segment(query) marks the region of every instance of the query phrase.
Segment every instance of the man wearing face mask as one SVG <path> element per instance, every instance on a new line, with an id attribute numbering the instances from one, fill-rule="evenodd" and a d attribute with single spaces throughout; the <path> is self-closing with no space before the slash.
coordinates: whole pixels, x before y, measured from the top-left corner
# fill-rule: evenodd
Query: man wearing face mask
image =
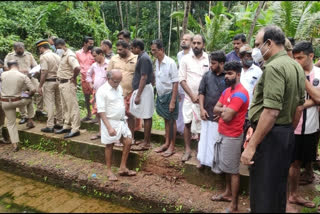
<path id="1" fill-rule="evenodd" d="M 62 110 L 60 94 L 59 85 L 57 81 L 57 73 L 59 65 L 61 58 L 50 50 L 50 43 L 46 40 L 39 40 L 36 44 L 38 50 L 40 54 L 40 60 L 41 72 L 40 83 L 38 89 L 38 93 L 43 96 L 44 102 L 45 107 L 48 113 L 47 126 L 41 129 L 42 132 L 53 133 L 55 128 L 57 129 L 61 129 L 63 124 Z M 56 114 L 57 123 L 55 126 L 54 122 L 55 110 Z"/>
<path id="2" fill-rule="evenodd" d="M 284 48 L 285 42 L 285 38 L 284 34 L 280 28 L 276 26 L 267 26 L 259 31 L 256 37 L 254 50 L 261 55 L 255 60 L 265 60 L 263 68 L 263 73 L 255 89 L 249 112 L 249 119 L 254 130 L 247 146 L 241 156 L 241 162 L 246 165 L 250 165 L 250 202 L 251 212 L 266 212 L 270 213 L 277 212 L 286 212 L 287 182 L 290 164 L 291 164 L 294 146 L 294 129 L 297 125 L 299 121 L 301 113 L 300 109 L 303 108 L 305 93 L 305 75 L 301 66 L 291 58 L 287 54 Z"/>
<path id="3" fill-rule="evenodd" d="M 225 83 L 228 88 L 224 90 L 213 110 L 214 114 L 220 116 L 218 127 L 219 136 L 214 146 L 214 155 L 212 167 L 212 171 L 215 173 L 226 173 L 226 187 L 225 192 L 220 195 L 211 197 L 213 201 L 227 201 L 231 202 L 226 211 L 227 213 L 232 212 L 238 212 L 238 194 L 240 182 L 240 177 L 239 172 L 241 149 L 243 138 L 243 126 L 245 121 L 245 117 L 249 103 L 249 96 L 247 91 L 240 82 L 241 67 L 242 67 L 240 63 L 236 61 L 232 61 L 224 64 L 225 76 Z"/>
<path id="4" fill-rule="evenodd" d="M 80 71 L 80 66 L 78 61 L 74 52 L 67 48 L 64 39 L 57 39 L 56 46 L 57 50 L 61 49 L 62 55 L 57 74 L 61 99 L 62 108 L 63 110 L 64 124 L 62 129 L 55 131 L 56 134 L 60 134 L 67 133 L 63 138 L 69 138 L 74 137 L 80 135 L 80 115 L 79 106 L 77 98 L 77 77 Z"/>
<path id="5" fill-rule="evenodd" d="M 87 121 L 93 119 L 91 118 L 90 101 L 90 96 L 93 92 L 92 89 L 89 84 L 86 80 L 87 72 L 92 64 L 95 62 L 91 52 L 94 46 L 94 41 L 92 37 L 85 36 L 83 40 L 83 46 L 81 50 L 76 51 L 76 56 L 81 68 L 81 84 L 85 99 L 85 103 L 87 111 L 87 116 L 81 120 L 83 121 Z"/>
<path id="6" fill-rule="evenodd" d="M 20 42 L 17 42 L 13 44 L 14 51 L 10 53 L 5 57 L 4 64 L 4 70 L 8 70 L 7 62 L 12 60 L 17 61 L 19 65 L 19 71 L 28 76 L 31 76 L 27 74 L 33 67 L 37 66 L 37 63 L 31 53 L 25 50 L 25 48 L 24 43 Z M 37 110 L 36 114 L 43 114 L 42 109 L 43 111 L 43 99 L 41 95 L 40 97 L 38 93 L 33 98 L 33 102 L 35 102 L 37 106 Z M 25 106 L 21 106 L 19 109 L 21 115 L 21 119 L 19 123 L 19 124 L 23 124 L 27 122 L 28 115 L 27 113 L 27 109 Z M 34 78 L 35 77 L 30 77 L 30 79 L 32 83 L 35 88 L 38 88 L 39 83 L 38 79 Z"/>
<path id="7" fill-rule="evenodd" d="M 249 104 L 248 109 L 249 109 L 252 99 L 253 93 L 255 86 L 260 78 L 262 74 L 261 68 L 257 66 L 253 63 L 253 59 L 251 55 L 252 51 L 252 48 L 247 44 L 245 44 L 245 45 L 241 47 L 239 53 L 241 61 L 243 67 L 242 68 L 240 81 L 243 86 L 245 87 L 248 92 L 249 96 Z M 244 128 L 244 141 L 248 129 L 250 125 L 250 123 L 248 118 L 248 114 L 247 112 Z"/>

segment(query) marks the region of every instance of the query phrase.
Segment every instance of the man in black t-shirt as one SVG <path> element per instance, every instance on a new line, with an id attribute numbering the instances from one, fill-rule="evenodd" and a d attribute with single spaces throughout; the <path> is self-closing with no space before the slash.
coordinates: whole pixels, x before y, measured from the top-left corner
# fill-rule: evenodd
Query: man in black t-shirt
<path id="1" fill-rule="evenodd" d="M 130 100 L 130 113 L 136 117 L 144 120 L 144 141 L 136 142 L 137 146 L 133 147 L 132 146 L 132 150 L 138 151 L 147 150 L 151 147 L 150 144 L 150 140 L 152 124 L 152 117 L 154 110 L 154 93 L 152 83 L 153 77 L 153 73 L 152 62 L 149 56 L 144 50 L 144 42 L 140 39 L 134 39 L 131 44 L 131 49 L 134 54 L 138 55 L 138 58 L 133 79 L 132 82 L 132 86 L 134 91 Z"/>

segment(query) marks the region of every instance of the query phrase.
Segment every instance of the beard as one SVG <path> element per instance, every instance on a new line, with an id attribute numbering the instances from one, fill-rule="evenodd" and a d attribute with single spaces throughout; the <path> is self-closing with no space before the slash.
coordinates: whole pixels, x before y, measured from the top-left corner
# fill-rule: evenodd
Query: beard
<path id="1" fill-rule="evenodd" d="M 225 83 L 227 87 L 231 87 L 231 86 L 235 85 L 236 81 L 236 78 L 232 79 L 229 79 L 225 78 Z"/>
<path id="2" fill-rule="evenodd" d="M 196 56 L 200 55 L 203 51 L 203 49 L 194 48 L 192 49 L 195 56 Z"/>
<path id="3" fill-rule="evenodd" d="M 184 50 L 191 48 L 190 47 L 190 46 L 185 45 L 187 44 L 181 44 L 180 47 Z"/>

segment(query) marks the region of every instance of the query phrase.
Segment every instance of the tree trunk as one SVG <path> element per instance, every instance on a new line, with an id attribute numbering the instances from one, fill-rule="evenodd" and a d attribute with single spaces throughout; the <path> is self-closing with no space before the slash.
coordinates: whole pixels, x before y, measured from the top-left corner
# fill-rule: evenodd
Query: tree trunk
<path id="1" fill-rule="evenodd" d="M 250 42 L 254 29 L 257 19 L 261 11 L 262 6 L 264 5 L 265 1 L 260 1 L 259 4 L 258 8 L 257 8 L 255 16 L 250 28 L 249 35 L 248 33 L 247 40 L 250 45 Z"/>
<path id="2" fill-rule="evenodd" d="M 161 24 L 160 26 L 161 22 L 161 15 L 160 11 L 161 13 L 160 9 L 161 9 L 160 1 L 155 2 L 157 3 L 157 7 L 158 17 L 158 38 L 161 39 L 161 26 L 160 28 Z"/>
<path id="3" fill-rule="evenodd" d="M 180 27 L 179 20 L 177 17 L 177 33 L 178 43 L 178 47 L 180 47 Z M 176 11 L 178 11 L 178 1 L 176 1 Z"/>
<path id="4" fill-rule="evenodd" d="M 172 17 L 170 16 L 170 20 L 169 35 L 168 50 L 168 55 L 170 58 L 170 53 L 171 39 L 171 35 L 172 21 Z M 171 11 L 170 15 L 173 13 L 173 1 L 171 1 Z"/>
<path id="5" fill-rule="evenodd" d="M 136 8 L 137 6 L 136 11 L 137 14 L 136 15 L 136 38 L 137 36 L 138 27 L 139 15 L 139 1 L 136 1 L 137 5 Z"/>
<path id="6" fill-rule="evenodd" d="M 184 20 L 183 18 L 182 32 L 180 38 L 182 38 L 182 36 L 186 33 L 187 29 L 188 21 L 188 16 L 190 11 L 191 5 L 191 1 L 185 1 Z"/>
<path id="7" fill-rule="evenodd" d="M 118 10 L 119 10 L 120 21 L 122 29 L 124 29 L 124 25 L 122 12 L 121 1 L 117 1 Z"/>
<path id="8" fill-rule="evenodd" d="M 125 4 L 126 19 L 126 29 L 129 30 L 129 19 L 128 4 L 130 2 L 126 1 Z"/>
<path id="9" fill-rule="evenodd" d="M 209 6 L 208 15 L 210 20 L 211 18 L 210 19 L 211 15 L 210 17 L 211 5 L 211 1 L 209 1 Z"/>

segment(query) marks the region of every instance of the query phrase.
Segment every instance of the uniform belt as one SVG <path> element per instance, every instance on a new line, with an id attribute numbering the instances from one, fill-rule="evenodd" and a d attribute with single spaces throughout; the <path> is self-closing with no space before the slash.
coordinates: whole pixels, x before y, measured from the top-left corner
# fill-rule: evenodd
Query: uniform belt
<path id="1" fill-rule="evenodd" d="M 19 97 L 14 97 L 16 98 L 0 98 L 1 101 L 4 102 L 12 102 L 19 101 L 23 98 Z"/>
<path id="2" fill-rule="evenodd" d="M 274 127 L 288 127 L 292 126 L 292 124 L 274 124 Z M 251 121 L 250 126 L 255 130 L 257 127 L 258 122 L 254 122 L 252 123 Z"/>
<path id="3" fill-rule="evenodd" d="M 45 81 L 50 82 L 56 82 L 57 80 L 57 78 L 48 78 L 50 79 L 46 79 Z"/>
<path id="4" fill-rule="evenodd" d="M 66 79 L 59 79 L 59 82 L 62 83 L 66 83 L 70 80 Z"/>

